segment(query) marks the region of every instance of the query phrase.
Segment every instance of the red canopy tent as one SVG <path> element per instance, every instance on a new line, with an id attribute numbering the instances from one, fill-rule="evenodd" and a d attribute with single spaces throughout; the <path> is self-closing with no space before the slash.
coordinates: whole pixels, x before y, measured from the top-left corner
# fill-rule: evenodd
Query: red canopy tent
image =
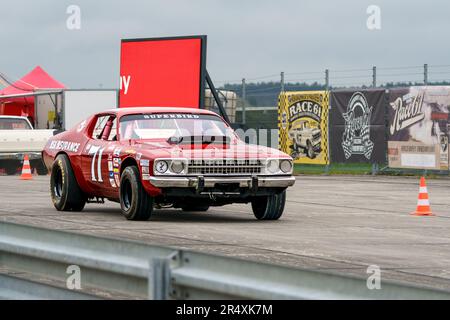
<path id="1" fill-rule="evenodd" d="M 29 73 L 9 86 L 0 91 L 0 115 L 9 115 L 28 116 L 33 124 L 35 117 L 34 102 L 35 98 L 32 94 L 37 91 L 41 90 L 64 89 L 65 85 L 57 81 L 39 66 L 37 66 Z"/>

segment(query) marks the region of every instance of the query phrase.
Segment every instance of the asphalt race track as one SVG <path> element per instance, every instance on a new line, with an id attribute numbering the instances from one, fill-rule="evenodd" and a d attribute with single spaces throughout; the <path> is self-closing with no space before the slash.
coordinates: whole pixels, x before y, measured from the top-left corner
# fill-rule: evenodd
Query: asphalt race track
<path id="1" fill-rule="evenodd" d="M 298 176 L 296 185 L 289 189 L 285 212 L 280 221 L 258 221 L 254 218 L 249 205 L 235 205 L 209 209 L 208 213 L 184 213 L 180 210 L 157 210 L 150 221 L 142 222 L 128 221 L 121 216 L 118 204 L 110 202 L 103 204 L 89 204 L 82 213 L 60 213 L 55 210 L 49 196 L 49 177 L 35 177 L 30 181 L 21 181 L 18 176 L 0 176 L 0 220 L 62 230 L 143 241 L 148 243 L 189 249 L 267 262 L 349 274 L 365 275 L 368 265 L 378 265 L 382 270 L 382 279 L 392 279 L 433 287 L 450 289 L 450 179 L 427 180 L 434 217 L 418 217 L 408 215 L 416 207 L 419 179 L 410 177 L 333 176 Z"/>

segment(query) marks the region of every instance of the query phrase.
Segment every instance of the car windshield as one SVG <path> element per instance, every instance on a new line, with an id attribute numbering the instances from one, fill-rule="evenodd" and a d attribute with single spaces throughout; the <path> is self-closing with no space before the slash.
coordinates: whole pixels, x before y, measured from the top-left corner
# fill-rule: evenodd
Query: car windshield
<path id="1" fill-rule="evenodd" d="M 0 130 L 28 130 L 32 129 L 29 124 L 25 119 L 15 118 L 0 118 Z"/>
<path id="2" fill-rule="evenodd" d="M 121 140 L 138 139 L 168 139 L 174 137 L 224 136 L 231 136 L 231 130 L 219 117 L 212 115 L 166 113 L 168 114 L 143 114 L 123 116 L 120 120 L 119 134 Z"/>

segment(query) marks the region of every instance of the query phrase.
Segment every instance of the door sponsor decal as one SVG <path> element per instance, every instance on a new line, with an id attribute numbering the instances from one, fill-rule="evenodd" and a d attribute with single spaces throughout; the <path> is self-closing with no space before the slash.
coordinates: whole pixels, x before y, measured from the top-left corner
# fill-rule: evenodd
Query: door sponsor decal
<path id="1" fill-rule="evenodd" d="M 116 168 L 120 167 L 121 161 L 121 159 L 119 158 L 113 158 L 113 166 Z"/>
<path id="2" fill-rule="evenodd" d="M 113 171 L 113 165 L 112 161 L 108 161 L 108 170 L 109 172 Z"/>
<path id="3" fill-rule="evenodd" d="M 52 140 L 49 147 L 50 150 L 57 150 L 73 152 L 77 153 L 80 146 L 80 143 L 79 143 L 68 141 L 56 140 Z"/>

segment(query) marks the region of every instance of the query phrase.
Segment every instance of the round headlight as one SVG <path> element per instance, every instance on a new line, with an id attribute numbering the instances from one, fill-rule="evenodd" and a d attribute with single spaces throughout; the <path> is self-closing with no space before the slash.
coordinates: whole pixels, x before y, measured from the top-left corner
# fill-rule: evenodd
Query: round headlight
<path id="1" fill-rule="evenodd" d="M 269 160 L 269 162 L 267 164 L 267 170 L 271 173 L 277 173 L 275 172 L 279 171 L 279 167 L 278 160 Z"/>
<path id="2" fill-rule="evenodd" d="M 160 173 L 161 174 L 165 173 L 168 169 L 168 165 L 167 161 L 161 160 L 156 163 L 155 168 L 156 172 Z"/>
<path id="3" fill-rule="evenodd" d="M 171 165 L 171 171 L 174 173 L 178 174 L 182 172 L 184 170 L 185 166 L 184 162 L 179 160 L 174 160 Z"/>
<path id="4" fill-rule="evenodd" d="M 287 159 L 280 161 L 280 168 L 282 172 L 286 173 L 290 173 L 292 169 L 292 162 L 289 160 L 285 160 Z"/>

